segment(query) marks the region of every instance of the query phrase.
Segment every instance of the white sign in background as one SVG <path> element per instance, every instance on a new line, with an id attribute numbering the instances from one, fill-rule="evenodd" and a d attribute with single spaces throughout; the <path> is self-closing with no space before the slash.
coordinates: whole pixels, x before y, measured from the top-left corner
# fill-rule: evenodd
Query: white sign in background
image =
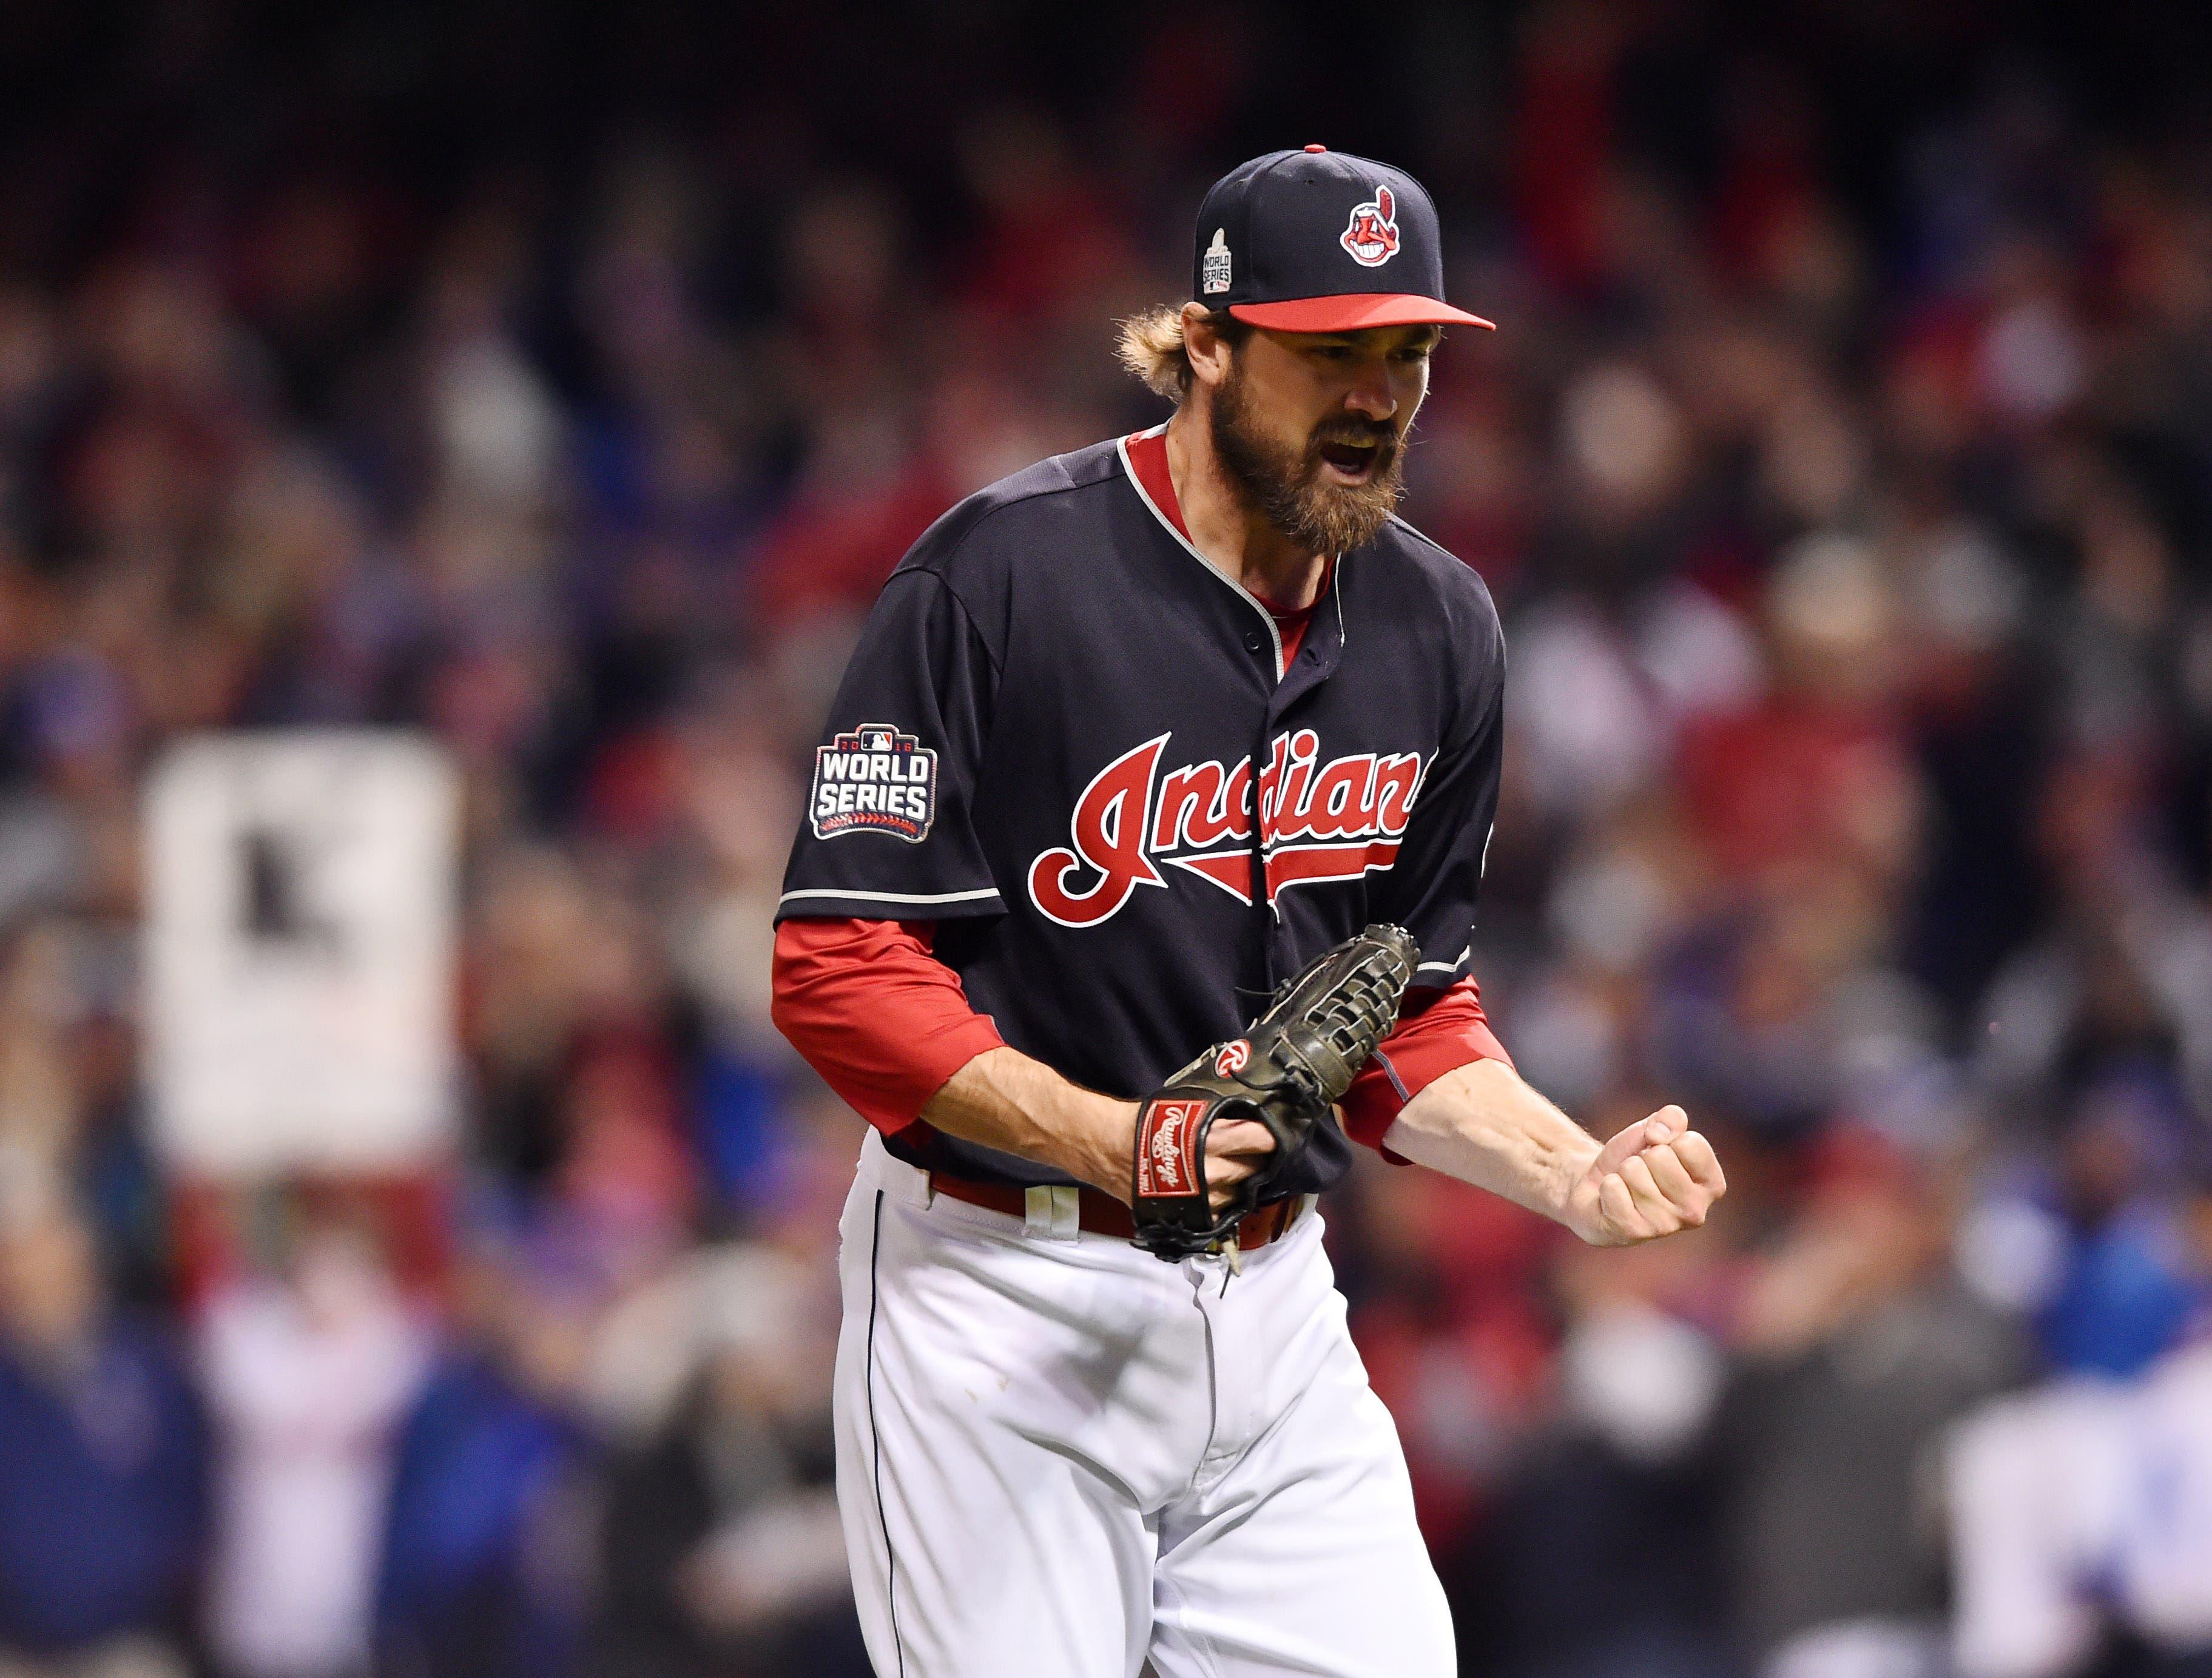
<path id="1" fill-rule="evenodd" d="M 171 1162 L 204 1173 L 241 1175 L 298 1170 L 386 1170 L 432 1164 L 451 1153 L 459 1125 L 454 994 L 459 788 L 453 766 L 435 745 L 416 735 L 370 731 L 300 730 L 198 737 L 178 746 L 154 770 L 147 793 L 146 1067 L 158 1144 Z"/>

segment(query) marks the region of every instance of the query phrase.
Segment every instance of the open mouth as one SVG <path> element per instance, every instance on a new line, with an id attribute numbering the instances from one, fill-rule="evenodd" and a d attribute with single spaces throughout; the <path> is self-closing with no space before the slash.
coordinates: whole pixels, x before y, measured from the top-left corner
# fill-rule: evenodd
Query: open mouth
<path id="1" fill-rule="evenodd" d="M 1317 451 L 1322 462 L 1340 477 L 1352 482 L 1362 482 L 1372 475 L 1382 460 L 1382 447 L 1378 441 L 1333 440 L 1321 443 Z"/>

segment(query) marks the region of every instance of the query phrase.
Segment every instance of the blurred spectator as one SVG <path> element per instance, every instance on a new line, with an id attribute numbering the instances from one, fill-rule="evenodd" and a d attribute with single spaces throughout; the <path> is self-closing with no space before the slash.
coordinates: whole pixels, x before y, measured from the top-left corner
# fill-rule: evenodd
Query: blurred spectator
<path id="1" fill-rule="evenodd" d="M 1463 1641 L 1498 1645 L 1495 1669 L 1515 1678 L 1688 1678 L 1735 1671 L 1735 1652 L 1722 1632 L 1717 1465 L 1710 1434 L 1728 1374 L 1724 1352 L 1686 1317 L 1698 1287 L 1701 1255 L 1656 1249 L 1627 1256 L 1569 1252 L 1558 1273 L 1566 1322 L 1557 1364 L 1558 1401 L 1514 1468 L 1476 1567 L 1471 1610 L 1462 1616 Z M 1593 1612 L 1592 1581 L 1604 1581 L 1601 1611 Z"/>
<path id="2" fill-rule="evenodd" d="M 2212 1664 L 2212 1342 L 2200 1335 L 2142 1368 L 2131 1383 L 2080 1377 L 1985 1407 L 1954 1431 L 1946 1463 L 1948 1497 L 1954 1511 L 1950 1542 L 1960 1587 L 1952 1640 L 1961 1678 L 2053 1678 L 2089 1669 L 2151 1678 L 2192 1678 Z M 2181 1256 L 2194 1280 L 2212 1282 L 2212 1196 L 2200 1185 L 2177 1230 Z"/>
<path id="3" fill-rule="evenodd" d="M 1753 1272 L 1742 1306 L 1742 1365 L 1718 1417 L 1715 1444 L 1723 1478 L 1724 1565 L 1739 1626 L 1759 1671 L 1773 1678 L 1939 1678 L 1945 1669 L 1945 1590 L 1938 1453 L 1945 1428 L 1975 1404 L 2019 1377 L 2025 1358 L 2016 1334 L 1961 1290 L 1947 1267 L 1948 1230 L 1939 1192 L 1925 1169 L 1864 1132 L 1837 1131 L 1818 1150 L 1816 1182 L 1802 1213 Z"/>
<path id="4" fill-rule="evenodd" d="M 605 1613 L 599 1670 L 628 1678 L 768 1678 L 800 1667 L 827 1677 L 868 1671 L 864 1652 L 846 1627 L 843 1540 L 833 1487 L 824 1360 L 830 1347 L 802 1266 L 770 1249 L 732 1248 L 708 1253 L 627 1304 L 606 1326 L 605 1378 L 630 1400 L 624 1425 L 633 1441 L 611 1468 L 602 1536 Z M 677 1347 L 686 1372 L 672 1395 L 640 1361 L 665 1359 Z"/>
<path id="5" fill-rule="evenodd" d="M 2069 1237 L 2054 1288 L 2037 1316 L 2049 1360 L 2057 1371 L 2124 1378 L 2138 1374 L 2172 1346 L 2212 1302 L 2212 1292 L 2190 1251 L 2185 1207 L 2175 1199 L 2172 1187 L 2183 1167 L 2187 1134 L 2154 1089 L 2108 1085 L 2090 1092 L 2063 1143 L 2061 1186 Z"/>
<path id="6" fill-rule="evenodd" d="M 535 1252 L 526 1244 L 495 1261 L 479 1258 L 464 1267 L 455 1330 L 436 1356 L 398 1435 L 379 1555 L 376 1596 L 376 1672 L 394 1678 L 554 1678 L 574 1669 L 581 1612 L 589 1593 L 588 1444 L 574 1401 L 586 1353 L 592 1277 L 556 1247 Z"/>
<path id="7" fill-rule="evenodd" d="M 422 1378 L 423 1334 L 366 1230 L 345 1222 L 312 1222 L 301 1230 L 282 1274 L 246 1276 L 224 1285 L 208 1303 L 200 1333 L 200 1363 L 218 1438 L 217 1510 L 209 1581 L 208 1628 L 212 1652 L 226 1678 L 351 1678 L 368 1670 L 378 1546 L 392 1471 L 393 1434 Z"/>
<path id="8" fill-rule="evenodd" d="M 205 1535 L 207 1449 L 205 1425 L 182 1362 L 161 1328 L 119 1316 L 106 1299 L 88 1231 L 73 1210 L 31 1169 L 0 1175 L 0 1671 L 13 1678 L 185 1678 L 181 1641 Z"/>

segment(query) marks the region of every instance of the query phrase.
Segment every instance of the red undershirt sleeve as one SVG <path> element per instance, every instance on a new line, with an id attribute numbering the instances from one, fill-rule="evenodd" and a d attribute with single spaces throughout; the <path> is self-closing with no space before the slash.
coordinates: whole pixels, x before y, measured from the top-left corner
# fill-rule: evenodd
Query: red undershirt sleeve
<path id="1" fill-rule="evenodd" d="M 884 1134 L 895 1134 L 916 1122 L 922 1107 L 972 1058 L 1004 1043 L 993 1021 L 971 1007 L 956 975 L 932 955 L 934 924 L 853 919 L 789 919 L 777 927 L 773 969 L 772 1020 L 783 1035 L 837 1094 Z"/>
<path id="2" fill-rule="evenodd" d="M 1490 1028 L 1474 980 L 1464 976 L 1445 988 L 1409 991 L 1399 1022 L 1355 1079 L 1340 1106 L 1346 1134 L 1352 1140 L 1376 1148 L 1395 1162 L 1397 1158 L 1382 1146 L 1382 1140 L 1405 1105 L 1420 1091 L 1448 1072 L 1485 1058 L 1511 1063 L 1511 1059 Z"/>
<path id="3" fill-rule="evenodd" d="M 793 919 L 778 927 L 774 964 L 772 1016 L 777 1027 L 836 1093 L 879 1130 L 893 1134 L 915 1122 L 924 1104 L 970 1059 L 1004 1043 L 994 1024 L 970 1006 L 955 974 L 933 957 L 933 924 L 848 919 Z M 1474 981 L 1464 978 L 1444 989 L 1411 992 L 1400 1021 L 1354 1081 L 1341 1106 L 1346 1135 L 1376 1148 L 1406 1103 L 1446 1072 L 1485 1058 L 1512 1061 L 1489 1026 Z"/>

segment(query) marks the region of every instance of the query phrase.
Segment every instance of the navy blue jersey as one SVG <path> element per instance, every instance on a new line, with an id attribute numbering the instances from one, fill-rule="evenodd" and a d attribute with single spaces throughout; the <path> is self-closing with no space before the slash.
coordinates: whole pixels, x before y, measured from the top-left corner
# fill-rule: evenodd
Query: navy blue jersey
<path id="1" fill-rule="evenodd" d="M 1209 1043 L 1238 1035 L 1280 981 L 1372 921 L 1404 925 L 1421 945 L 1416 985 L 1447 986 L 1466 972 L 1478 887 L 1498 791 L 1504 653 L 1495 609 L 1478 575 L 1401 520 L 1340 560 L 1286 670 L 1276 623 L 1261 603 L 1203 557 L 1144 492 L 1119 442 L 1051 459 L 966 499 L 927 532 L 885 585 L 866 622 L 823 733 L 777 915 L 936 921 L 934 950 L 1009 1043 L 1086 1087 L 1132 1099 L 1147 1093 Z M 1048 1168 L 918 1128 L 888 1140 L 891 1152 L 923 1168 L 1020 1184 L 1069 1181 Z M 1326 1187 L 1346 1169 L 1348 1143 L 1324 1125 L 1285 1194 Z"/>

